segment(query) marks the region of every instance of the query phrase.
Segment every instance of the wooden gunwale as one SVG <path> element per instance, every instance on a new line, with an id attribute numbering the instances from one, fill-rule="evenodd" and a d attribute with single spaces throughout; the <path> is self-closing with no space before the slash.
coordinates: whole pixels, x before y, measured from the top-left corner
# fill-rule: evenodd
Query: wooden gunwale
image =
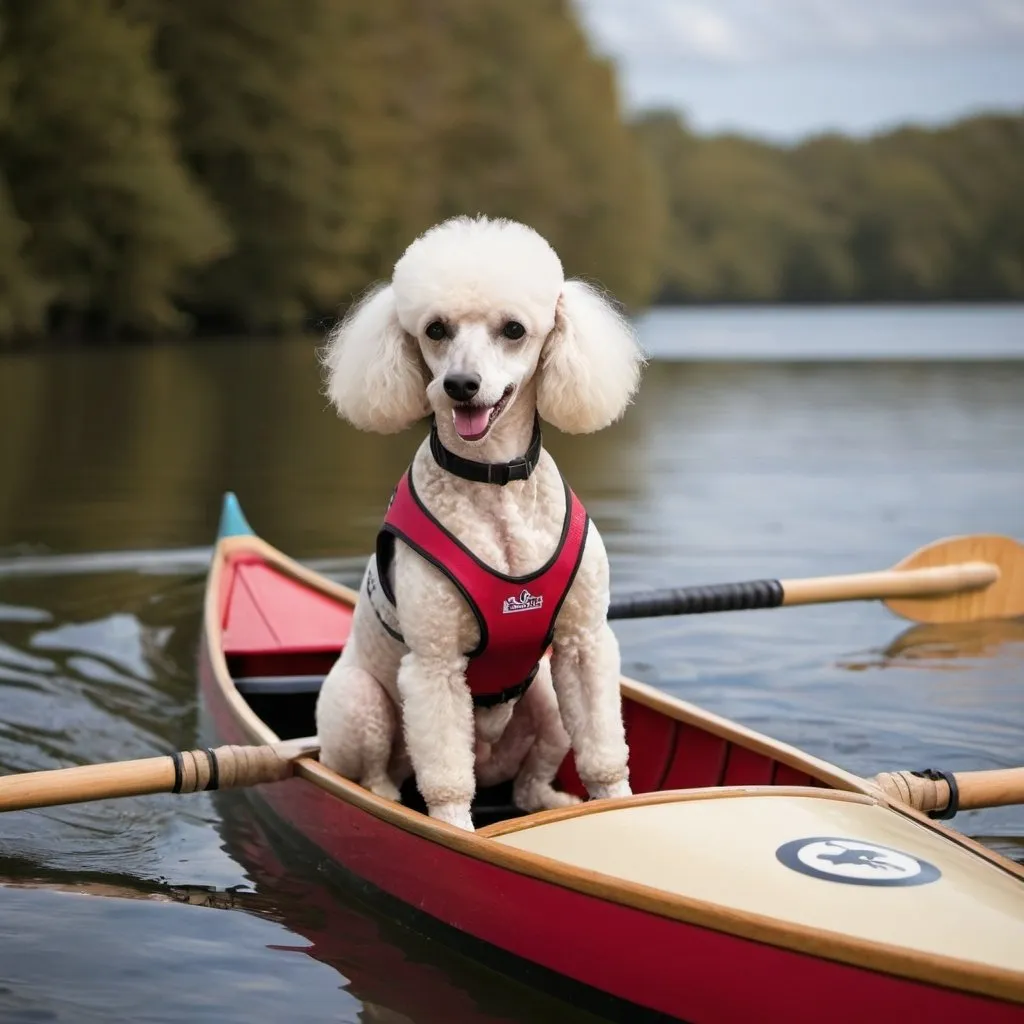
<path id="1" fill-rule="evenodd" d="M 611 810 L 658 804 L 739 797 L 752 797 L 794 796 L 871 805 L 881 802 L 865 794 L 811 787 L 764 785 L 738 785 L 736 786 L 710 787 L 657 791 L 598 801 L 587 801 L 578 805 L 536 812 L 526 816 L 505 820 L 477 830 L 477 835 L 487 838 L 494 838 L 532 829 L 533 827 Z"/>
<path id="2" fill-rule="evenodd" d="M 792 923 L 655 889 L 491 841 L 492 837 L 516 830 L 495 825 L 472 834 L 380 798 L 328 769 L 311 757 L 295 761 L 296 775 L 341 800 L 385 822 L 434 843 L 498 867 L 650 913 L 808 955 L 942 987 L 1024 1004 L 1024 973 L 856 938 L 837 932 Z M 743 786 L 653 793 L 548 812 L 515 820 L 518 828 L 580 813 L 593 813 L 612 806 L 630 806 L 672 800 L 748 795 L 763 790 L 882 805 L 948 837 L 1016 877 L 1024 877 L 1024 869 L 929 817 L 888 799 L 868 781 L 819 759 L 627 678 L 622 678 L 622 695 L 668 716 L 778 760 L 832 786 L 833 790 L 805 787 Z M 262 559 L 285 575 L 351 606 L 357 601 L 357 592 L 307 569 L 257 536 L 234 536 L 219 540 L 213 555 L 204 602 L 205 647 L 213 681 L 251 743 L 276 743 L 280 738 L 254 712 L 234 686 L 221 645 L 220 586 L 227 558 L 245 553 Z"/>

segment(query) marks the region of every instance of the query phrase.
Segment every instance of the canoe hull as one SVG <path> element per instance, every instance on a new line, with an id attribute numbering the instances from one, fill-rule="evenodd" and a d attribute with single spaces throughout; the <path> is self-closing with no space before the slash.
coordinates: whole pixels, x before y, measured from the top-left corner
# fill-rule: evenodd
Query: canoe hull
<path id="1" fill-rule="evenodd" d="M 947 938 L 893 946 L 894 927 L 851 935 L 849 905 L 800 923 L 788 895 L 769 907 L 758 884 L 748 884 L 741 904 L 732 881 L 740 870 L 765 880 L 764 889 L 783 887 L 765 868 L 765 846 L 755 861 L 735 858 L 744 841 L 718 843 L 734 857 L 725 889 L 708 899 L 710 829 L 683 827 L 704 813 L 693 801 L 739 806 L 791 801 L 790 814 L 803 807 L 816 819 L 847 823 L 866 809 L 926 832 L 984 871 L 1018 882 L 1023 872 L 1007 860 L 911 811 L 893 808 L 864 780 L 796 749 L 626 679 L 622 683 L 634 798 L 512 819 L 497 805 L 497 823 L 473 835 L 440 823 L 406 806 L 382 800 L 307 758 L 297 761 L 295 779 L 249 790 L 265 822 L 288 844 L 311 854 L 324 871 L 383 903 L 390 914 L 534 985 L 544 986 L 619 1019 L 669 1018 L 694 1022 L 858 1022 L 872 1018 L 1024 1024 L 1024 972 L 1001 956 L 946 948 Z M 207 582 L 199 671 L 202 697 L 220 743 L 264 743 L 314 730 L 311 699 L 348 634 L 356 594 L 303 567 L 254 535 L 236 503 L 229 501 Z M 289 718 L 279 703 L 263 703 L 267 678 L 305 686 L 302 710 Z M 903 888 L 903 902 L 877 903 L 877 916 L 913 915 L 923 903 Z M 667 851 L 657 880 L 637 851 Z M 569 757 L 559 779 L 563 788 L 583 794 Z M 981 896 L 1019 923 L 1022 919 L 997 898 L 995 882 Z M 616 831 L 627 861 L 594 860 L 612 854 Z M 942 886 L 923 886 L 945 915 Z M 638 821 L 665 832 L 637 837 Z M 807 889 L 796 892 L 796 902 L 822 899 Z M 850 835 L 828 828 L 813 836 Z"/>
<path id="2" fill-rule="evenodd" d="M 819 1023 L 825 1011 L 830 1021 L 862 1021 L 885 1009 L 886 1018 L 1007 1024 L 1024 1020 L 1024 1006 L 943 988 L 756 941 L 627 906 L 490 863 L 405 830 L 299 777 L 286 782 L 254 788 L 252 796 L 271 812 L 271 823 L 287 839 L 299 839 L 363 892 L 383 899 L 417 930 L 440 931 L 480 959 L 518 976 L 537 968 L 528 980 L 537 984 L 565 978 L 577 984 L 603 1012 L 637 1021 L 637 1011 L 693 1022 L 754 1020 Z M 200 670 L 203 697 L 221 742 L 246 743 L 253 739 L 226 698 L 213 665 L 218 656 L 204 636 Z"/>

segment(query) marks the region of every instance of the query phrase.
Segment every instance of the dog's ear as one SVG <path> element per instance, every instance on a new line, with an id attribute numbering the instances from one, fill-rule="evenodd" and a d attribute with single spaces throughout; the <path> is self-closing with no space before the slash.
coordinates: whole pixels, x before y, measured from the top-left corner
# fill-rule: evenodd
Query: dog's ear
<path id="1" fill-rule="evenodd" d="M 377 288 L 358 302 L 331 332 L 321 352 L 321 361 L 326 369 L 325 392 L 341 416 L 359 429 L 384 433 L 395 433 L 407 428 L 430 412 L 426 391 L 425 371 L 415 340 L 406 334 L 398 320 L 393 290 L 389 285 Z"/>
<path id="2" fill-rule="evenodd" d="M 600 292 L 581 281 L 568 280 L 557 303 L 554 328 L 546 340 L 540 358 L 537 406 L 540 417 L 566 433 L 588 433 L 603 429 L 622 415 L 636 391 L 645 360 L 630 324 Z"/>

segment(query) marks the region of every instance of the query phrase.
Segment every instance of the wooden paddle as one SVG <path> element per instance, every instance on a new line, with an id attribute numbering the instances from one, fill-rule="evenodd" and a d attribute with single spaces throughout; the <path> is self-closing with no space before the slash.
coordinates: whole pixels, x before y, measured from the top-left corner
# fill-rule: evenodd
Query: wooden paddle
<path id="1" fill-rule="evenodd" d="M 1024 767 L 955 773 L 941 772 L 909 772 L 881 773 L 868 780 L 874 783 L 888 796 L 937 818 L 951 818 L 960 810 L 986 808 L 1024 803 Z"/>
<path id="2" fill-rule="evenodd" d="M 292 777 L 296 760 L 317 755 L 320 749 L 315 736 L 267 745 L 231 746 L 193 750 L 144 759 L 0 776 L 0 812 L 156 793 L 184 793 L 242 787 L 279 781 Z M 882 773 L 869 780 L 889 797 L 941 818 L 952 817 L 957 811 L 1024 803 L 1024 767 L 972 772 Z"/>
<path id="3" fill-rule="evenodd" d="M 180 793 L 243 787 L 286 779 L 292 776 L 296 759 L 318 753 L 320 743 L 313 737 L 284 741 L 270 745 L 228 746 L 179 752 L 164 756 L 11 775 L 0 777 L 0 812 L 111 798 L 169 792 Z"/>
<path id="4" fill-rule="evenodd" d="M 912 621 L 935 623 L 963 622 L 1024 616 L 1024 547 L 1012 538 L 998 535 L 976 535 L 945 538 L 919 549 L 888 570 L 847 575 L 788 580 L 767 580 L 685 587 L 634 594 L 612 599 L 607 618 L 618 619 L 692 614 L 859 600 L 882 600 L 891 611 Z"/>

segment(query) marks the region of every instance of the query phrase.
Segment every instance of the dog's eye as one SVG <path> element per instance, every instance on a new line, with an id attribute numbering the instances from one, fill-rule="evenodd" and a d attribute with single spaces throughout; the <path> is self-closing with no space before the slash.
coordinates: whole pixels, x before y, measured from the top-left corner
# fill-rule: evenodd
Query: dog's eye
<path id="1" fill-rule="evenodd" d="M 444 324 L 440 321 L 434 321 L 429 324 L 425 331 L 427 337 L 432 340 L 436 341 L 440 341 L 444 339 L 446 335 L 446 329 Z"/>
<path id="2" fill-rule="evenodd" d="M 526 333 L 524 326 L 517 321 L 511 320 L 505 326 L 502 332 L 505 337 L 511 340 L 520 340 Z"/>

